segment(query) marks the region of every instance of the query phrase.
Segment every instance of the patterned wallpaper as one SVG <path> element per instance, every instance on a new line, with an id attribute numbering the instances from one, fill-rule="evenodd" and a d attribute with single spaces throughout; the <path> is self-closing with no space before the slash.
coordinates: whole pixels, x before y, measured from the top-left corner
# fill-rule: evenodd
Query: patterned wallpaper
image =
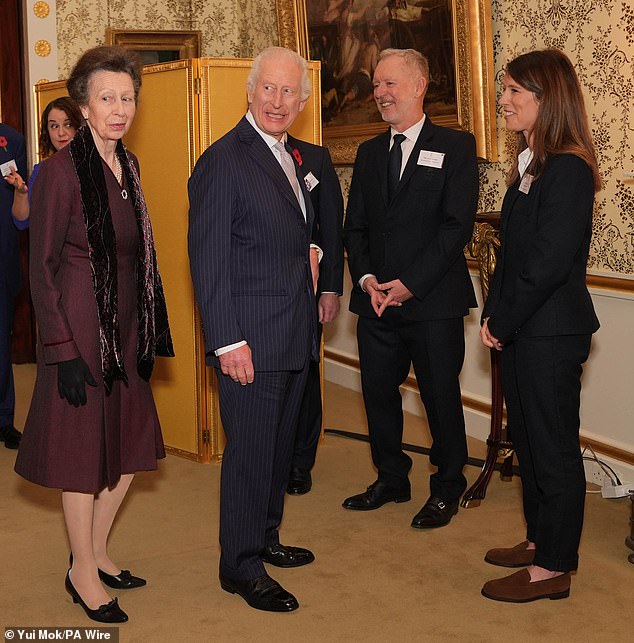
<path id="1" fill-rule="evenodd" d="M 106 28 L 144 30 L 202 30 L 201 54 L 206 57 L 251 57 L 264 47 L 277 42 L 277 25 L 274 1 L 248 0 L 137 0 L 85 0 L 57 0 L 58 64 L 60 77 L 67 77 L 74 63 L 82 52 L 91 47 L 104 43 Z"/>
<path id="2" fill-rule="evenodd" d="M 562 48 L 575 63 L 583 85 L 605 186 L 596 199 L 594 230 L 589 267 L 592 272 L 634 274 L 634 179 L 626 179 L 623 173 L 634 170 L 634 9 L 630 0 L 492 0 L 495 68 L 498 79 L 506 61 L 530 49 L 552 46 Z M 137 0 L 133 3 L 128 0 L 57 0 L 57 19 L 60 77 L 65 77 L 81 51 L 103 42 L 106 27 L 136 29 L 200 29 L 203 33 L 202 56 L 249 57 L 268 44 L 277 44 L 275 0 Z M 481 165 L 480 210 L 499 210 L 505 189 L 504 175 L 510 161 L 511 138 L 506 134 L 503 119 L 498 117 L 499 162 Z M 351 168 L 337 168 L 346 196 L 351 176 Z"/>
<path id="3" fill-rule="evenodd" d="M 634 8 L 630 0 L 492 0 L 495 65 L 498 78 L 506 62 L 519 54 L 532 49 L 556 47 L 566 52 L 574 63 L 584 90 L 586 104 L 605 188 L 596 196 L 591 252 L 588 267 L 592 273 L 619 273 L 634 274 L 634 178 L 625 178 L 624 172 L 634 172 Z M 481 190 L 480 203 L 483 210 L 499 209 L 504 191 L 504 172 L 509 163 L 511 138 L 506 135 L 503 119 L 498 117 L 500 163 L 486 165 L 481 168 Z"/>

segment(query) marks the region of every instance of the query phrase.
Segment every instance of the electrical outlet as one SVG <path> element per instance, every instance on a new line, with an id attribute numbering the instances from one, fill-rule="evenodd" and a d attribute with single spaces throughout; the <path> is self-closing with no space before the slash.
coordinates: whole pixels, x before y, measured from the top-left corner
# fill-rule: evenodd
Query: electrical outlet
<path id="1" fill-rule="evenodd" d="M 585 478 L 588 483 L 594 484 L 600 487 L 603 487 L 605 481 L 610 481 L 609 477 L 605 473 L 603 469 L 595 462 L 591 461 L 584 461 Z"/>
<path id="2" fill-rule="evenodd" d="M 601 468 L 597 466 L 595 466 L 592 472 L 591 477 L 591 482 L 600 486 L 604 485 L 606 481 L 609 482 L 609 479 Z"/>

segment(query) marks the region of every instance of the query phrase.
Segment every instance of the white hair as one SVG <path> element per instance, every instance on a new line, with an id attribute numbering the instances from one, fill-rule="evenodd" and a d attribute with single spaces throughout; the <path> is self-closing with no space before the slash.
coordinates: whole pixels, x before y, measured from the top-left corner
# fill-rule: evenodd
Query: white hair
<path id="1" fill-rule="evenodd" d="M 246 83 L 248 92 L 252 94 L 255 90 L 262 62 L 271 58 L 275 58 L 283 56 L 295 63 L 302 70 L 301 91 L 300 97 L 302 101 L 306 100 L 311 94 L 311 84 L 306 60 L 294 51 L 286 48 L 275 46 L 271 46 L 261 51 L 254 60 Z"/>
<path id="2" fill-rule="evenodd" d="M 429 65 L 427 58 L 417 50 L 411 49 L 403 49 L 389 48 L 381 51 L 379 55 L 379 60 L 383 60 L 392 56 L 399 56 L 411 69 L 416 69 L 428 83 L 430 78 Z"/>

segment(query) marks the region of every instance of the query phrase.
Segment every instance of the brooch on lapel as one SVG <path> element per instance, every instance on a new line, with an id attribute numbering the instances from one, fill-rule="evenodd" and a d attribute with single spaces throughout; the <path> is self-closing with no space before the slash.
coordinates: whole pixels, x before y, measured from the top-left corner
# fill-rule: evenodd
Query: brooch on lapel
<path id="1" fill-rule="evenodd" d="M 298 149 L 296 148 L 292 150 L 292 153 L 296 161 L 301 168 L 302 165 L 302 158 L 300 153 Z"/>
<path id="2" fill-rule="evenodd" d="M 0 136 L 0 147 L 2 147 L 4 152 L 6 153 L 8 150 L 7 151 L 8 142 L 6 138 L 4 136 Z"/>

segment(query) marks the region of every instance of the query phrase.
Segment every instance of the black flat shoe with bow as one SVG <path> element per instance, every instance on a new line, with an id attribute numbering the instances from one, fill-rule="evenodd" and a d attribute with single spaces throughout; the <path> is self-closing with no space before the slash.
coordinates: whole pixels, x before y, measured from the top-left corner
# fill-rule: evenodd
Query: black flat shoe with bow
<path id="1" fill-rule="evenodd" d="M 93 610 L 88 607 L 74 587 L 70 579 L 70 570 L 68 570 L 65 579 L 65 588 L 72 598 L 74 604 L 78 604 L 82 607 L 86 614 L 91 620 L 104 623 L 120 623 L 128 621 L 128 615 L 119 607 L 117 598 Z"/>

